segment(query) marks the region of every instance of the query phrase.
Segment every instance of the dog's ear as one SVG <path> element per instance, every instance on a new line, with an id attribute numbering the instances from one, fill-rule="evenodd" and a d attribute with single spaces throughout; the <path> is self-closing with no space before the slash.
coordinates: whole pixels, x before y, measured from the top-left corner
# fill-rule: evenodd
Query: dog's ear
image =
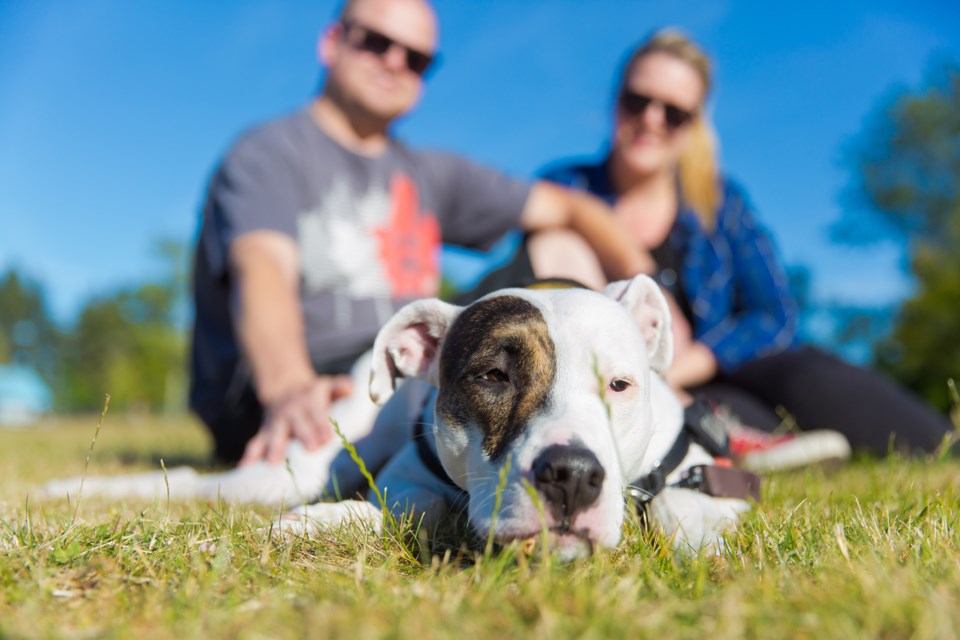
<path id="1" fill-rule="evenodd" d="M 659 286 L 654 280 L 642 274 L 631 279 L 610 283 L 603 291 L 604 295 L 620 303 L 634 319 L 646 342 L 649 363 L 652 369 L 660 373 L 665 372 L 673 360 L 673 339 L 669 306 Z"/>
<path id="2" fill-rule="evenodd" d="M 462 308 L 436 299 L 426 299 L 413 302 L 400 309 L 378 333 L 373 348 L 373 361 L 369 389 L 371 398 L 375 403 L 382 404 L 393 394 L 396 378 L 415 377 L 437 384 L 437 362 L 442 342 L 451 323 Z"/>

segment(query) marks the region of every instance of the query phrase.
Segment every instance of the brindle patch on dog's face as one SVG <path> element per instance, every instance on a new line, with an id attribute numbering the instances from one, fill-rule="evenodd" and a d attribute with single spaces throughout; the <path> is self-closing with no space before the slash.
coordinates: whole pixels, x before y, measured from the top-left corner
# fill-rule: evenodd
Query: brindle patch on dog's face
<path id="1" fill-rule="evenodd" d="M 463 311 L 450 329 L 439 362 L 440 392 L 437 404 L 438 419 L 448 428 L 464 428 L 468 425 L 476 425 L 482 432 L 484 453 L 495 461 L 503 456 L 507 448 L 536 413 L 547 408 L 556 370 L 556 352 L 543 315 L 533 304 L 519 297 L 504 295 L 477 302 Z"/>

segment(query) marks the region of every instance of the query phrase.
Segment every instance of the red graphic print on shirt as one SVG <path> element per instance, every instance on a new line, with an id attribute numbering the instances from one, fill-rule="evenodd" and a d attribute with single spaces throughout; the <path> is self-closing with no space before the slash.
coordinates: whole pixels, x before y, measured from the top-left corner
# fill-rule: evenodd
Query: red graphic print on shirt
<path id="1" fill-rule="evenodd" d="M 392 179 L 390 191 L 391 212 L 386 225 L 373 229 L 379 241 L 379 254 L 392 288 L 392 295 L 396 298 L 437 296 L 439 288 L 439 263 L 440 229 L 435 217 L 429 212 L 420 212 L 416 185 L 406 175 L 398 174 Z"/>

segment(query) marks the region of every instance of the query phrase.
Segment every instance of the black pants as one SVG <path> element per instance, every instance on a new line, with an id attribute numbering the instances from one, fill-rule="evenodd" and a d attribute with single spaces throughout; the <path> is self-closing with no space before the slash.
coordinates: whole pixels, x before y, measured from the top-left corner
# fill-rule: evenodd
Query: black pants
<path id="1" fill-rule="evenodd" d="M 883 455 L 892 448 L 902 452 L 918 453 L 934 451 L 953 428 L 950 422 L 900 386 L 872 371 L 854 366 L 815 348 L 803 348 L 757 359 L 731 373 L 723 374 L 710 383 L 690 390 L 729 407 L 744 424 L 769 432 L 774 430 L 783 422 L 775 410 L 780 407 L 795 420 L 800 430 L 833 429 L 845 435 L 853 448 Z"/>
<path id="2" fill-rule="evenodd" d="M 245 384 L 225 399 L 221 412 L 213 419 L 204 421 L 214 440 L 214 455 L 217 462 L 232 465 L 239 461 L 243 454 L 247 444 L 259 430 L 264 418 L 264 409 L 257 398 L 252 386 Z"/>

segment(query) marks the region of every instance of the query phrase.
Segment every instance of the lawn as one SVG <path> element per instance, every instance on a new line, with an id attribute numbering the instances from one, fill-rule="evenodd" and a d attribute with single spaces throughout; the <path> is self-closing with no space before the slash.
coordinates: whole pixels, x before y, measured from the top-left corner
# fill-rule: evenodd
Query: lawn
<path id="1" fill-rule="evenodd" d="M 955 638 L 960 636 L 960 466 L 956 460 L 859 460 L 830 473 L 815 469 L 765 478 L 763 502 L 748 516 L 721 555 L 680 556 L 668 542 L 628 521 L 620 548 L 568 566 L 529 557 L 510 547 L 484 556 L 483 545 L 442 543 L 345 531 L 321 540 L 270 540 L 264 529 L 277 510 L 215 503 L 115 502 L 81 496 L 79 503 L 31 498 L 31 488 L 46 479 L 82 473 L 99 418 L 50 421 L 31 430 L 0 432 L 0 637 L 208 637 L 485 638 L 875 638 Z M 203 465 L 208 444 L 201 428 L 188 419 L 145 419 L 107 415 L 88 464 L 91 475 L 158 468 L 161 456 L 167 468 L 184 463 Z"/>

